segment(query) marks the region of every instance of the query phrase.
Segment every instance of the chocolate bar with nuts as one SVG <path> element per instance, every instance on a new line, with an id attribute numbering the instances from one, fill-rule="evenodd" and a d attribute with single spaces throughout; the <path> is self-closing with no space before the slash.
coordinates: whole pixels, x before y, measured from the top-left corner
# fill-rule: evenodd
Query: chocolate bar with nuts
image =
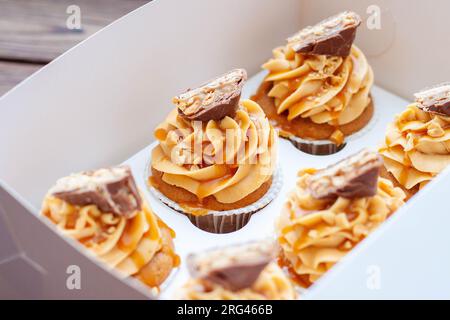
<path id="1" fill-rule="evenodd" d="M 338 197 L 342 197 L 350 199 L 361 198 L 374 196 L 377 192 L 377 185 L 378 179 L 383 162 L 382 157 L 377 153 L 365 149 L 360 152 L 324 169 L 319 171 L 309 178 L 309 190 L 312 196 L 317 199 L 330 199 Z"/>
<path id="2" fill-rule="evenodd" d="M 247 78 L 246 70 L 242 69 L 235 69 L 197 88 L 189 90 L 186 92 L 173 98 L 172 101 L 178 108 L 179 114 L 183 117 L 188 120 L 206 121 L 213 120 L 219 120 L 227 116 L 234 117 L 239 105 L 239 101 L 243 85 Z"/>
<path id="3" fill-rule="evenodd" d="M 346 11 L 322 21 L 314 26 L 310 26 L 300 31 L 296 34 L 288 39 L 288 43 L 295 52 L 314 55 L 322 55 L 346 57 L 350 55 L 352 45 L 356 36 L 356 30 L 361 23 L 361 19 L 357 13 Z"/>
<path id="4" fill-rule="evenodd" d="M 268 240 L 257 241 L 219 249 L 215 249 L 201 253 L 188 256 L 187 262 L 189 271 L 193 277 L 208 281 L 219 285 L 228 290 L 237 291 L 247 288 L 251 288 L 267 265 L 276 257 L 277 251 L 277 247 L 274 241 L 267 239 Z"/>
<path id="5" fill-rule="evenodd" d="M 105 168 L 93 171 L 89 171 L 73 174 L 58 180 L 55 186 L 50 189 L 49 194 L 64 201 L 77 206 L 96 205 L 100 211 L 107 213 L 113 213 L 128 218 L 132 218 L 141 208 L 141 198 L 130 169 L 128 166 L 119 166 L 117 167 Z"/>
<path id="6" fill-rule="evenodd" d="M 423 111 L 443 116 L 450 116 L 450 83 L 445 83 L 422 91 L 415 94 L 416 102 L 418 107 Z"/>

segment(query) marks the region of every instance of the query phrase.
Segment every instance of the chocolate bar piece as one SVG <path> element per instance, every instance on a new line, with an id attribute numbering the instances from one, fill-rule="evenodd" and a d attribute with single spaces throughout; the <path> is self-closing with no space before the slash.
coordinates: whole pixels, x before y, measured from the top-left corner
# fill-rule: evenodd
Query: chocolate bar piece
<path id="1" fill-rule="evenodd" d="M 338 197 L 342 197 L 350 199 L 369 197 L 374 196 L 377 192 L 377 185 L 378 179 L 383 162 L 382 157 L 377 153 L 365 149 L 360 152 L 322 170 L 321 170 L 309 178 L 309 190 L 312 196 L 317 199 L 329 199 Z"/>
<path id="2" fill-rule="evenodd" d="M 314 55 L 322 55 L 346 57 L 350 54 L 352 45 L 355 39 L 357 27 L 361 24 L 361 19 L 356 13 L 347 11 L 322 21 L 314 26 L 310 26 L 300 31 L 296 34 L 288 39 L 288 43 L 295 52 Z"/>
<path id="3" fill-rule="evenodd" d="M 195 89 L 190 90 L 178 96 L 174 97 L 172 101 L 178 108 L 179 114 L 183 117 L 189 120 L 205 121 L 214 120 L 219 120 L 227 116 L 234 117 L 239 105 L 239 101 L 243 85 L 247 78 L 246 70 L 242 69 L 235 69 Z"/>
<path id="4" fill-rule="evenodd" d="M 227 247 L 220 249 L 216 249 L 198 254 L 188 256 L 187 262 L 189 270 L 192 276 L 198 278 L 215 283 L 228 290 L 237 291 L 247 288 L 251 288 L 267 265 L 276 257 L 277 251 L 277 247 L 274 241 L 270 240 L 263 240 L 240 245 Z"/>
<path id="5" fill-rule="evenodd" d="M 88 171 L 70 175 L 59 180 L 56 184 L 48 193 L 53 196 L 76 206 L 95 205 L 103 212 L 108 213 L 113 213 L 128 218 L 132 218 L 141 208 L 141 198 L 130 169 L 128 166 L 120 166 L 116 167 L 106 168 L 93 171 Z"/>
<path id="6" fill-rule="evenodd" d="M 450 83 L 446 83 L 427 89 L 415 94 L 417 105 L 423 111 L 443 116 L 450 116 Z"/>

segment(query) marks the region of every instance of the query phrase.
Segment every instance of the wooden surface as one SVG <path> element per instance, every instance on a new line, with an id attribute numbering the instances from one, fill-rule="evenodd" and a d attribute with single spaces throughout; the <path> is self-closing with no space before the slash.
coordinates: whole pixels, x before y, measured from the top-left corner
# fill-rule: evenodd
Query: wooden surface
<path id="1" fill-rule="evenodd" d="M 0 96 L 33 73 L 41 68 L 41 65 L 22 63 L 8 62 L 4 62 L 0 61 Z"/>
<path id="2" fill-rule="evenodd" d="M 0 96 L 42 66 L 55 58 L 68 49 L 118 18 L 150 1 L 147 0 L 0 0 Z M 71 30 L 67 28 L 67 20 L 70 15 L 66 12 L 69 5 L 78 5 L 81 10 L 81 30 Z"/>

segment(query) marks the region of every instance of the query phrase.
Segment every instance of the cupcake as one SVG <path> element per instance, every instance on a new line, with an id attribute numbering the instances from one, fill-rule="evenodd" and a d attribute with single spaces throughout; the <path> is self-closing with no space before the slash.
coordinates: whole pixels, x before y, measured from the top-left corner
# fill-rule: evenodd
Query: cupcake
<path id="1" fill-rule="evenodd" d="M 43 202 L 41 214 L 51 220 L 63 235 L 77 240 L 97 258 L 109 267 L 117 270 L 125 277 L 135 277 L 158 292 L 159 288 L 179 262 L 179 258 L 175 253 L 173 244 L 174 232 L 155 215 L 139 193 L 129 167 L 125 166 L 119 166 L 74 174 L 61 179 L 50 189 Z"/>
<path id="2" fill-rule="evenodd" d="M 177 298 L 187 300 L 291 300 L 296 298 L 296 294 L 292 284 L 283 272 L 274 261 L 277 251 L 277 246 L 273 241 L 263 240 L 209 251 L 189 256 L 187 260 L 189 270 L 192 277 L 179 292 Z"/>
<path id="3" fill-rule="evenodd" d="M 364 149 L 359 153 L 321 170 L 309 169 L 301 171 L 295 190 L 289 194 L 287 201 L 276 224 L 276 230 L 281 248 L 280 265 L 287 267 L 294 280 L 302 287 L 308 287 L 324 274 L 348 252 L 366 237 L 383 222 L 404 203 L 405 193 L 399 188 L 394 187 L 392 182 L 379 176 L 382 165 L 382 157 L 378 154 Z"/>
<path id="4" fill-rule="evenodd" d="M 261 67 L 269 72 L 253 99 L 261 106 L 274 126 L 280 131 L 280 136 L 288 139 L 299 149 L 310 154 L 325 155 L 337 152 L 345 146 L 345 137 L 354 134 L 366 126 L 373 116 L 374 108 L 370 94 L 374 79 L 373 72 L 361 50 L 353 44 L 358 26 L 361 24 L 361 18 L 354 12 L 343 12 L 311 27 L 307 27 L 288 39 L 286 45 L 274 49 L 272 58 Z"/>
<path id="5" fill-rule="evenodd" d="M 249 100 L 240 100 L 241 89 L 246 79 L 246 72 L 242 69 L 235 69 L 195 89 L 190 90 L 172 99 L 176 106 L 165 120 L 155 130 L 154 134 L 159 144 L 152 150 L 150 168 L 151 176 L 149 180 L 152 192 L 164 203 L 189 217 L 192 223 L 205 231 L 217 233 L 233 232 L 243 227 L 249 220 L 252 214 L 266 206 L 274 197 L 275 193 L 280 187 L 280 176 L 276 174 L 277 136 L 260 106 L 256 102 Z"/>
<path id="6" fill-rule="evenodd" d="M 407 193 L 409 198 L 419 191 L 432 179 L 450 164 L 450 84 L 446 83 L 420 92 L 415 94 L 416 100 L 389 125 L 384 143 L 379 151 L 384 159 L 384 167 L 383 176 L 390 179 Z"/>

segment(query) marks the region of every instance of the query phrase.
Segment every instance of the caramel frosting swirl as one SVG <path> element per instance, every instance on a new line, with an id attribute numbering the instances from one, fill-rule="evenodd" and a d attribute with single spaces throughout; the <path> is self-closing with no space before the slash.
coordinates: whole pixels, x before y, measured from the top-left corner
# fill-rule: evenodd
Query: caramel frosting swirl
<path id="1" fill-rule="evenodd" d="M 384 157 L 385 167 L 396 179 L 402 186 L 409 190 L 417 186 L 421 188 L 425 185 L 435 176 L 445 169 L 450 163 L 450 117 L 446 117 L 426 112 L 419 109 L 415 103 L 409 106 L 404 112 L 397 116 L 395 121 L 388 127 L 385 141 L 380 150 L 380 154 Z"/>
<path id="2" fill-rule="evenodd" d="M 268 95 L 273 98 L 278 114 L 288 111 L 287 119 L 292 120 L 298 117 L 308 118 L 315 123 L 336 126 L 348 124 L 359 117 L 370 103 L 370 90 L 374 81 L 373 71 L 369 65 L 366 58 L 359 48 L 353 45 L 349 56 L 345 58 L 332 56 L 316 55 L 308 55 L 297 53 L 292 49 L 292 45 L 288 43 L 286 46 L 278 47 L 273 50 L 273 58 L 266 62 L 262 67 L 270 72 L 265 81 L 272 82 L 273 86 Z"/>
<path id="3" fill-rule="evenodd" d="M 222 287 L 217 284 L 199 279 L 191 279 L 180 291 L 177 298 L 191 300 L 292 300 L 296 298 L 296 294 L 292 284 L 280 268 L 275 263 L 271 263 L 264 269 L 257 280 L 252 287 L 233 292 Z"/>
<path id="4" fill-rule="evenodd" d="M 145 203 L 142 209 L 131 219 L 111 213 L 102 212 L 96 205 L 76 206 L 53 196 L 49 195 L 44 200 L 41 213 L 52 221 L 63 235 L 77 240 L 87 248 L 89 252 L 109 267 L 117 270 L 124 276 L 134 276 L 150 287 L 158 287 L 169 274 L 173 267 L 178 265 L 178 257 L 174 252 L 172 240 L 175 236 L 174 232 L 161 221 Z M 160 268 L 158 272 L 152 272 L 156 267 Z"/>
<path id="5" fill-rule="evenodd" d="M 199 200 L 212 195 L 221 203 L 232 203 L 240 200 L 254 191 L 271 178 L 276 164 L 277 137 L 263 111 L 258 104 L 250 100 L 242 100 L 234 118 L 228 116 L 220 120 L 200 121 L 192 121 L 182 118 L 176 109 L 171 112 L 164 122 L 157 127 L 154 133 L 160 145 L 153 149 L 151 167 L 163 173 L 162 178 L 164 182 L 184 189 L 196 195 Z"/>
<path id="6" fill-rule="evenodd" d="M 317 171 L 313 169 L 308 169 L 299 173 L 299 179 L 295 190 L 289 194 L 288 199 L 276 224 L 276 229 L 282 252 L 283 261 L 303 286 L 309 286 L 325 273 L 347 253 L 383 222 L 404 203 L 405 193 L 399 188 L 394 188 L 392 182 L 379 177 L 377 194 L 372 197 L 349 199 L 338 197 L 334 199 L 319 200 L 312 197 L 308 188 L 309 177 Z"/>

